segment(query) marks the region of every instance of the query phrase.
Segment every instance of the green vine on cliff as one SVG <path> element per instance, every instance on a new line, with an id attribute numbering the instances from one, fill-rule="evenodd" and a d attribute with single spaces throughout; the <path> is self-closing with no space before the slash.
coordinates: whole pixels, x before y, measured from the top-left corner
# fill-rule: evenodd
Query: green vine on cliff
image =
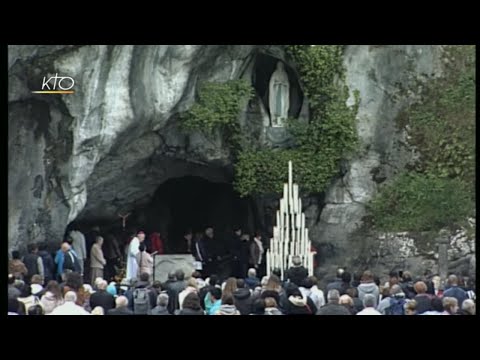
<path id="1" fill-rule="evenodd" d="M 443 60 L 447 63 L 444 76 L 430 81 L 423 92 L 421 101 L 404 111 L 399 118 L 399 125 L 408 129 L 409 141 L 419 152 L 420 158 L 409 171 L 399 176 L 390 183 L 384 186 L 370 204 L 370 211 L 373 216 L 374 224 L 377 229 L 387 231 L 437 231 L 444 227 L 454 229 L 464 225 L 467 217 L 474 216 L 475 210 L 475 97 L 476 93 L 475 72 L 475 46 L 448 46 Z"/>
<path id="2" fill-rule="evenodd" d="M 187 111 L 180 116 L 182 128 L 187 131 L 200 131 L 208 136 L 212 136 L 215 130 L 219 130 L 225 136 L 227 141 L 231 147 L 238 147 L 240 142 L 240 128 L 237 120 L 239 114 L 247 101 L 254 96 L 254 91 L 251 85 L 245 80 L 231 80 L 224 83 L 205 82 L 200 85 L 197 94 L 197 98 L 195 104 Z"/>
<path id="3" fill-rule="evenodd" d="M 357 137 L 355 120 L 358 108 L 358 93 L 354 107 L 347 107 L 348 89 L 344 84 L 343 45 L 321 45 L 315 46 L 293 45 L 286 47 L 286 51 L 298 69 L 304 92 L 310 106 L 310 122 L 304 123 L 294 120 L 288 120 L 288 128 L 294 138 L 296 145 L 295 149 L 245 149 L 239 156 L 236 166 L 235 188 L 243 196 L 264 193 L 278 193 L 282 191 L 282 185 L 286 180 L 287 161 L 293 160 L 295 181 L 301 184 L 302 190 L 308 193 L 319 193 L 324 191 L 332 179 L 339 171 L 340 161 L 351 153 L 356 147 Z"/>

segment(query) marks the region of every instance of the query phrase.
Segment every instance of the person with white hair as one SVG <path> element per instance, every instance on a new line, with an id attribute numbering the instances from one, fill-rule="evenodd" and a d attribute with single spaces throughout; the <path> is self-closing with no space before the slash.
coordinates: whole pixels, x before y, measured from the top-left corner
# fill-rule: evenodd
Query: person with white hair
<path id="1" fill-rule="evenodd" d="M 98 290 L 90 296 L 90 305 L 92 309 L 98 306 L 103 308 L 104 312 L 108 312 L 108 310 L 115 308 L 115 300 L 113 295 L 106 291 L 108 285 L 106 280 L 101 280 L 98 285 Z"/>
<path id="2" fill-rule="evenodd" d="M 104 309 L 100 306 L 95 307 L 92 311 L 91 314 L 92 315 L 105 315 Z"/>
<path id="3" fill-rule="evenodd" d="M 462 309 L 460 313 L 462 315 L 475 315 L 476 313 L 476 306 L 475 302 L 471 299 L 466 299 L 462 304 Z"/>
<path id="4" fill-rule="evenodd" d="M 115 309 L 110 309 L 107 313 L 107 315 L 133 315 L 133 311 L 128 308 L 128 301 L 127 297 L 123 296 L 119 296 L 115 299 L 116 307 Z"/>
<path id="5" fill-rule="evenodd" d="M 157 306 L 153 309 L 152 310 L 151 315 L 171 315 L 168 311 L 169 296 L 166 292 L 164 293 L 160 293 L 157 298 Z"/>
<path id="6" fill-rule="evenodd" d="M 255 268 L 250 268 L 247 273 L 247 277 L 245 280 L 245 284 L 252 290 L 256 288 L 256 287 L 260 285 L 260 281 L 257 277 L 257 272 Z"/>
<path id="7" fill-rule="evenodd" d="M 77 294 L 73 291 L 68 291 L 64 297 L 65 303 L 55 308 L 49 315 L 91 315 L 84 308 L 75 304 L 77 300 Z"/>
<path id="8" fill-rule="evenodd" d="M 336 289 L 330 289 L 327 294 L 327 301 L 329 302 L 318 310 L 317 315 L 351 315 L 351 312 L 344 306 L 340 304 L 340 292 Z"/>
<path id="9" fill-rule="evenodd" d="M 357 315 L 382 315 L 380 312 L 375 309 L 376 303 L 376 296 L 372 294 L 365 294 L 363 298 L 363 301 L 364 309 L 356 314 Z"/>

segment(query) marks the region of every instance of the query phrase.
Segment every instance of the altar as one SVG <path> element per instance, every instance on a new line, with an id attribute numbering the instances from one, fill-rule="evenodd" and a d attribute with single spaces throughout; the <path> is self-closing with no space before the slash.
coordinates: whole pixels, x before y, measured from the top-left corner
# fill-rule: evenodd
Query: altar
<path id="1" fill-rule="evenodd" d="M 177 270 L 183 270 L 185 274 L 185 278 L 189 278 L 195 269 L 195 260 L 193 256 L 189 254 L 170 254 L 166 255 L 154 255 L 154 280 L 163 282 L 167 280 L 169 272 L 174 272 Z"/>

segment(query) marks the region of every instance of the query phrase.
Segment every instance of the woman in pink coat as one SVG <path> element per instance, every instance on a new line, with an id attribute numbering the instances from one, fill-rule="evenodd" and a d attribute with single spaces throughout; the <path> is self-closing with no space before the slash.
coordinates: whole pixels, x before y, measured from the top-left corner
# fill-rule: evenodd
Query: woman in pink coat
<path id="1" fill-rule="evenodd" d="M 148 273 L 151 276 L 153 273 L 153 257 L 146 251 L 146 247 L 144 243 L 141 243 L 139 247 L 139 251 L 136 256 L 138 267 L 137 277 L 140 278 L 140 274 L 144 273 Z"/>

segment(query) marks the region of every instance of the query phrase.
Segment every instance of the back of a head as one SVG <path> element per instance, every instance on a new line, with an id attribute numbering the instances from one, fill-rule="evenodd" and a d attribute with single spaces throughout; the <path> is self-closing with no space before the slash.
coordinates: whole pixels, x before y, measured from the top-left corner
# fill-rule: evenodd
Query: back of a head
<path id="1" fill-rule="evenodd" d="M 36 274 L 32 276 L 31 280 L 31 284 L 34 284 L 43 285 L 43 279 L 41 275 L 37 274 Z"/>
<path id="2" fill-rule="evenodd" d="M 106 289 L 108 285 L 107 281 L 105 280 L 101 280 L 98 285 L 98 289 L 101 290 L 106 290 Z"/>
<path id="3" fill-rule="evenodd" d="M 306 277 L 302 282 L 302 286 L 307 289 L 311 289 L 315 284 L 311 277 Z"/>
<path id="4" fill-rule="evenodd" d="M 33 305 L 29 307 L 28 311 L 28 315 L 44 315 L 44 311 L 42 306 L 37 304 L 38 305 Z"/>
<path id="5" fill-rule="evenodd" d="M 446 297 L 442 298 L 442 301 L 444 309 L 445 310 L 451 313 L 452 313 L 455 307 L 458 306 L 458 301 L 456 298 L 452 297 Z"/>
<path id="6" fill-rule="evenodd" d="M 458 279 L 456 275 L 452 274 L 453 275 L 448 276 L 448 284 L 451 285 L 457 285 L 458 283 Z"/>
<path id="7" fill-rule="evenodd" d="M 248 277 L 251 278 L 255 278 L 257 274 L 256 269 L 254 268 L 250 268 L 248 271 Z"/>
<path id="8" fill-rule="evenodd" d="M 118 308 L 127 307 L 128 305 L 128 298 L 122 295 L 123 296 L 119 296 L 115 299 L 116 307 Z"/>
<path id="9" fill-rule="evenodd" d="M 191 276 L 196 279 L 202 278 L 202 276 L 200 272 L 196 270 L 194 271 L 193 271 Z"/>
<path id="10" fill-rule="evenodd" d="M 150 275 L 149 274 L 144 272 L 145 273 L 141 273 L 140 276 L 140 281 L 144 282 L 148 282 L 150 277 Z"/>
<path id="11" fill-rule="evenodd" d="M 243 288 L 245 287 L 245 283 L 244 279 L 238 279 L 236 280 L 237 286 L 237 288 Z"/>
<path id="12" fill-rule="evenodd" d="M 349 284 L 350 284 L 352 277 L 350 273 L 346 271 L 344 271 L 341 276 L 342 282 Z"/>
<path id="13" fill-rule="evenodd" d="M 144 252 L 146 249 L 145 243 L 143 241 L 139 246 L 139 250 L 140 252 Z"/>
<path id="14" fill-rule="evenodd" d="M 222 295 L 222 290 L 216 287 L 215 287 L 210 290 L 211 297 L 212 295 L 216 301 L 217 300 L 221 299 Z"/>
<path id="15" fill-rule="evenodd" d="M 209 280 L 209 284 L 210 286 L 214 286 L 218 284 L 219 284 L 219 279 L 218 275 L 214 274 L 213 274 L 211 275 L 210 276 Z"/>
<path id="16" fill-rule="evenodd" d="M 176 277 L 175 272 L 169 272 L 168 275 L 168 280 L 173 281 L 175 281 Z"/>
<path id="17" fill-rule="evenodd" d="M 198 288 L 196 278 L 192 277 L 190 277 L 187 282 L 187 286 L 197 289 Z"/>
<path id="18" fill-rule="evenodd" d="M 165 307 L 167 306 L 169 301 L 169 297 L 167 293 L 162 293 L 158 295 L 157 300 L 157 305 L 160 306 Z"/>
<path id="19" fill-rule="evenodd" d="M 75 303 L 77 300 L 77 296 L 75 292 L 73 291 L 69 291 L 64 295 L 65 302 L 71 302 Z"/>
<path id="20" fill-rule="evenodd" d="M 302 262 L 300 256 L 297 255 L 292 258 L 292 262 L 293 266 L 297 267 L 300 266 L 301 266 Z"/>
<path id="21" fill-rule="evenodd" d="M 426 293 L 427 289 L 427 288 L 426 284 L 422 281 L 419 281 L 414 284 L 414 289 L 417 294 L 422 294 Z"/>
<path id="22" fill-rule="evenodd" d="M 291 282 L 290 282 L 286 284 L 286 288 L 285 289 L 287 297 L 291 296 L 295 291 L 298 291 L 298 286 L 295 284 Z"/>
<path id="23" fill-rule="evenodd" d="M 281 269 L 279 268 L 275 268 L 272 270 L 272 274 L 278 277 L 279 278 L 281 278 Z"/>
<path id="24" fill-rule="evenodd" d="M 267 297 L 266 299 L 265 297 L 265 307 L 269 308 L 273 307 L 277 308 L 278 306 L 278 305 L 275 299 L 271 297 Z"/>
<path id="25" fill-rule="evenodd" d="M 471 315 L 475 315 L 476 311 L 476 306 L 475 302 L 471 299 L 467 299 L 463 301 L 462 306 L 462 310 L 466 312 Z"/>
<path id="26" fill-rule="evenodd" d="M 406 282 L 412 281 L 412 274 L 408 271 L 404 271 L 402 275 L 402 279 L 405 283 Z"/>
<path id="27" fill-rule="evenodd" d="M 390 295 L 394 296 L 398 294 L 402 293 L 402 289 L 400 285 L 397 284 L 393 285 L 390 289 Z"/>
<path id="28" fill-rule="evenodd" d="M 12 259 L 16 260 L 19 259 L 20 259 L 20 252 L 16 250 L 12 251 Z"/>
<path id="29" fill-rule="evenodd" d="M 340 295 L 338 290 L 337 289 L 333 289 L 328 291 L 327 298 L 329 303 L 338 303 L 340 298 Z"/>
<path id="30" fill-rule="evenodd" d="M 254 314 L 262 314 L 263 316 L 265 309 L 265 303 L 264 299 L 257 299 L 253 302 L 252 307 L 252 309 Z"/>
<path id="31" fill-rule="evenodd" d="M 281 281 L 279 277 L 273 274 L 268 278 L 268 280 L 266 285 L 266 289 L 269 290 L 274 290 L 278 291 L 281 287 Z"/>
<path id="32" fill-rule="evenodd" d="M 345 295 L 340 296 L 339 300 L 339 304 L 341 305 L 345 305 L 352 306 L 354 305 L 353 300 L 349 295 L 343 294 Z"/>
<path id="33" fill-rule="evenodd" d="M 83 280 L 81 275 L 79 273 L 75 272 L 71 272 L 66 274 L 66 285 L 72 289 L 76 291 L 77 291 L 81 288 L 83 284 Z"/>
<path id="34" fill-rule="evenodd" d="M 366 283 L 373 282 L 374 278 L 374 276 L 372 272 L 368 270 L 365 270 L 363 274 L 361 280 L 361 281 Z"/>
<path id="35" fill-rule="evenodd" d="M 190 293 L 185 297 L 185 298 L 182 305 L 184 309 L 200 310 L 201 309 L 200 300 L 199 296 L 194 292 Z"/>
<path id="36" fill-rule="evenodd" d="M 91 314 L 94 315 L 105 315 L 105 313 L 104 308 L 100 306 L 96 306 L 92 311 Z"/>
<path id="37" fill-rule="evenodd" d="M 234 305 L 234 297 L 230 294 L 224 294 L 224 296 L 222 298 L 222 304 L 225 305 Z"/>
<path id="38" fill-rule="evenodd" d="M 374 295 L 372 294 L 365 294 L 364 298 L 363 299 L 363 304 L 365 308 L 371 307 L 375 307 L 376 301 L 376 299 Z"/>
<path id="39" fill-rule="evenodd" d="M 177 281 L 184 281 L 185 275 L 184 271 L 180 269 L 178 270 L 176 270 L 175 274 Z"/>
<path id="40" fill-rule="evenodd" d="M 443 312 L 444 311 L 444 307 L 443 304 L 442 299 L 441 299 L 437 297 L 433 297 L 431 300 L 431 306 L 432 310 L 439 312 Z"/>

